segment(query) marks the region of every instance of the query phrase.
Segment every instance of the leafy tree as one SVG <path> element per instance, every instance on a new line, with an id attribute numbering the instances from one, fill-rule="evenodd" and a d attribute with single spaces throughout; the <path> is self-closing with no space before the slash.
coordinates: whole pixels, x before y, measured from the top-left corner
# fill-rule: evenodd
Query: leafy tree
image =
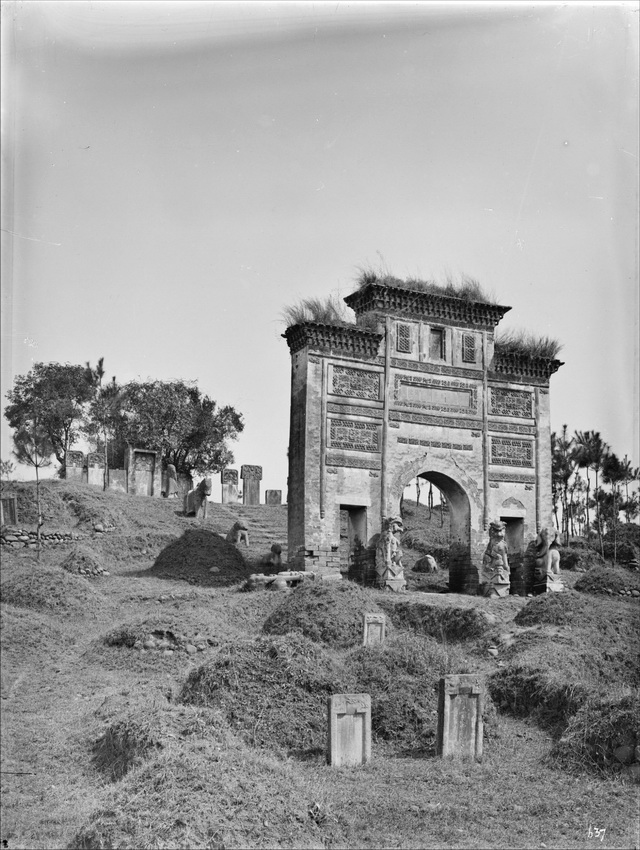
<path id="1" fill-rule="evenodd" d="M 638 498 L 636 493 L 629 497 L 629 484 L 640 479 L 640 468 L 633 468 L 626 454 L 624 458 L 621 462 L 621 470 L 623 477 L 623 482 L 625 489 L 625 499 L 621 509 L 625 511 L 626 522 L 629 523 L 637 516 L 638 510 Z"/>
<path id="2" fill-rule="evenodd" d="M 227 445 L 228 441 L 236 439 L 244 427 L 242 417 L 232 406 L 218 407 L 216 402 L 201 393 L 194 383 L 179 381 L 130 382 L 122 389 L 120 400 L 122 416 L 118 429 L 120 437 L 133 444 L 161 450 L 165 463 L 173 463 L 177 471 L 189 474 L 193 471 L 200 474 L 220 470 L 234 462 L 232 453 Z"/>
<path id="3" fill-rule="evenodd" d="M 575 470 L 576 463 L 573 448 L 574 443 L 573 439 L 568 437 L 568 426 L 563 424 L 561 437 L 554 432 L 551 436 L 552 458 L 552 485 L 553 507 L 556 526 L 565 536 L 565 545 L 568 546 L 569 540 L 569 520 L 570 516 L 569 501 L 569 482 Z M 560 499 L 562 510 L 562 530 L 558 523 L 558 499 Z"/>
<path id="4" fill-rule="evenodd" d="M 581 432 L 577 431 L 575 437 L 575 458 L 580 468 L 585 468 L 587 477 L 587 529 L 590 530 L 588 513 L 590 484 L 588 472 L 592 468 L 595 473 L 595 490 L 596 526 L 602 556 L 604 552 L 600 517 L 599 484 L 599 477 L 605 457 L 608 451 L 608 445 L 603 441 L 599 432 L 589 431 Z"/>
<path id="5" fill-rule="evenodd" d="M 611 509 L 610 524 L 614 537 L 614 563 L 617 563 L 617 531 L 619 523 L 620 497 L 621 499 L 620 486 L 625 480 L 625 469 L 623 464 L 613 452 L 609 452 L 604 459 L 602 471 L 603 481 L 611 486 Z"/>
<path id="6" fill-rule="evenodd" d="M 57 461 L 61 464 L 60 475 L 64 477 L 67 453 L 80 436 L 80 428 L 85 407 L 93 396 L 93 389 L 82 366 L 55 363 L 36 363 L 28 374 L 15 377 L 13 388 L 7 393 L 8 403 L 4 415 L 12 429 L 20 429 L 24 420 L 32 416 L 34 403 L 39 405 L 38 428 L 45 431 Z"/>
<path id="7" fill-rule="evenodd" d="M 12 461 L 8 460 L 0 460 L 0 479 L 6 479 L 9 483 L 16 468 Z"/>
<path id="8" fill-rule="evenodd" d="M 45 402 L 36 400 L 29 410 L 23 410 L 21 418 L 13 435 L 14 453 L 19 462 L 33 467 L 36 475 L 36 502 L 38 519 L 37 524 L 37 558 L 40 559 L 41 547 L 41 528 L 44 522 L 41 506 L 39 469 L 52 465 L 51 456 L 55 453 L 48 429 L 45 424 Z"/>

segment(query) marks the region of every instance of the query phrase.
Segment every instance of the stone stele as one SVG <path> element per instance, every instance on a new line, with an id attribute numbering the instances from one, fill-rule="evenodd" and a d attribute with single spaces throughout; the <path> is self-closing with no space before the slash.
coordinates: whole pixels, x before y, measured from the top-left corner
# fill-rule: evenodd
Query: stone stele
<path id="1" fill-rule="evenodd" d="M 363 613 L 363 646 L 367 646 L 384 643 L 386 635 L 386 618 L 384 614 L 374 613 Z"/>
<path id="2" fill-rule="evenodd" d="M 328 737 L 327 762 L 332 766 L 350 766 L 364 764 L 371 759 L 371 697 L 367 694 L 336 694 L 328 698 Z"/>
<path id="3" fill-rule="evenodd" d="M 440 678 L 439 687 L 438 721 L 436 745 L 436 755 L 443 757 L 472 757 L 479 761 L 482 757 L 483 737 L 483 695 L 484 691 L 481 679 L 477 674 L 455 674 Z"/>

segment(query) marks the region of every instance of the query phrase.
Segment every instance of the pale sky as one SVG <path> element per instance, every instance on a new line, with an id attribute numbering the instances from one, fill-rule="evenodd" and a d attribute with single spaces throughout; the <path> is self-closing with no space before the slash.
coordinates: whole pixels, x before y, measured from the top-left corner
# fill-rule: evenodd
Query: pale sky
<path id="1" fill-rule="evenodd" d="M 280 315 L 283 307 L 307 296 L 344 296 L 353 290 L 358 266 L 383 264 L 394 275 L 442 279 L 447 272 L 472 274 L 501 304 L 513 307 L 498 328 L 520 327 L 562 340 L 565 365 L 551 379 L 552 430 L 598 430 L 616 453 L 638 463 L 638 3 L 371 3 L 127 2 L 123 1 L 3 2 L 2 402 L 16 374 L 25 374 L 36 361 L 83 364 L 103 356 L 109 379 L 195 379 L 202 392 L 244 414 L 246 429 L 233 448 L 237 464 L 263 465 L 262 489 L 286 489 L 291 363 Z M 10 431 L 2 418 L 2 459 L 11 458 Z"/>

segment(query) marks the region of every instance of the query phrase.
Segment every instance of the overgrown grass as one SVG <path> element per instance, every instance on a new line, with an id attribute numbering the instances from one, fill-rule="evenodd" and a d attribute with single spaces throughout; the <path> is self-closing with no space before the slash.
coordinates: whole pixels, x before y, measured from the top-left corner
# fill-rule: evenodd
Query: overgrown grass
<path id="1" fill-rule="evenodd" d="M 314 323 L 336 325 L 354 324 L 353 319 L 348 316 L 346 306 L 333 297 L 323 299 L 314 297 L 303 298 L 295 304 L 285 307 L 282 312 L 282 317 L 287 327 L 307 323 Z"/>
<path id="2" fill-rule="evenodd" d="M 263 631 L 268 634 L 285 634 L 292 631 L 297 631 L 314 641 L 336 648 L 345 648 L 361 644 L 363 635 L 363 613 L 382 613 L 377 600 L 380 594 L 349 581 L 332 583 L 318 582 L 306 582 L 286 598 L 264 623 Z"/>
<path id="3" fill-rule="evenodd" d="M 419 634 L 432 636 L 442 641 L 459 642 L 476 638 L 484 634 L 489 626 L 488 620 L 481 611 L 473 607 L 442 606 L 408 599 L 399 601 L 382 599 L 380 605 L 389 615 L 394 625 L 398 628 L 406 630 L 410 629 Z"/>
<path id="4" fill-rule="evenodd" d="M 93 587 L 86 578 L 72 575 L 58 568 L 35 564 L 31 562 L 3 577 L 0 587 L 0 594 L 2 601 L 19 607 L 68 615 L 73 614 L 79 616 L 95 615 L 99 611 L 110 607 L 107 598 Z"/>
<path id="5" fill-rule="evenodd" d="M 587 771 L 603 775 L 619 774 L 622 769 L 622 763 L 616 756 L 616 750 L 629 763 L 634 760 L 634 751 L 640 739 L 640 691 L 635 691 L 587 700 L 570 720 L 560 739 L 552 748 L 549 759 L 551 763 L 570 771 Z M 626 748 L 621 754 L 618 748 Z"/>
<path id="6" fill-rule="evenodd" d="M 640 590 L 640 574 L 609 564 L 595 566 L 579 578 L 574 586 L 575 590 L 587 594 L 605 594 L 609 595 L 618 594 L 623 590 L 629 589 L 634 590 Z"/>
<path id="7" fill-rule="evenodd" d="M 356 282 L 360 289 L 372 283 L 385 286 L 430 294 L 456 298 L 467 301 L 493 304 L 497 303 L 493 297 L 488 295 L 479 282 L 474 277 L 462 273 L 457 280 L 451 275 L 447 275 L 445 281 L 440 283 L 433 280 L 427 280 L 414 277 L 409 277 L 404 280 L 384 271 L 375 270 L 371 267 L 365 267 L 360 269 Z"/>
<path id="8" fill-rule="evenodd" d="M 527 330 L 511 330 L 497 331 L 495 338 L 495 354 L 506 354 L 524 356 L 529 358 L 551 360 L 556 359 L 563 346 L 558 340 L 547 336 L 536 336 Z"/>

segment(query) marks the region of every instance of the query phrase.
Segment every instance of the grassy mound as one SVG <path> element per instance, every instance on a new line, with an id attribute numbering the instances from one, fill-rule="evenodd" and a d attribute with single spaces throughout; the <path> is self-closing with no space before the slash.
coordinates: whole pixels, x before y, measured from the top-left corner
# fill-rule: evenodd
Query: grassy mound
<path id="1" fill-rule="evenodd" d="M 390 616 L 393 624 L 400 629 L 410 629 L 419 634 L 428 635 L 442 640 L 453 641 L 462 641 L 478 637 L 485 633 L 489 625 L 488 620 L 481 611 L 473 607 L 440 606 L 418 601 L 405 600 L 393 601 L 382 599 L 380 605 Z"/>
<path id="2" fill-rule="evenodd" d="M 26 564 L 27 569 L 16 570 L 2 580 L 0 587 L 2 601 L 19 607 L 45 611 L 83 616 L 96 614 L 102 609 L 109 606 L 107 599 L 90 585 L 84 578 L 74 576 L 55 568 L 38 565 L 33 562 Z"/>
<path id="3" fill-rule="evenodd" d="M 561 625 L 582 623 L 591 616 L 593 607 L 589 599 L 574 591 L 569 590 L 565 592 L 542 594 L 531 599 L 524 608 L 520 610 L 514 618 L 514 622 L 521 626 L 530 626 L 542 624 Z"/>
<path id="4" fill-rule="evenodd" d="M 185 682 L 179 699 L 185 704 L 220 708 L 230 724 L 249 744 L 281 751 L 323 751 L 326 745 L 326 699 L 333 693 L 355 692 L 353 678 L 347 676 L 340 660 L 306 637 L 296 632 L 279 637 L 260 638 L 256 641 L 239 643 L 221 649 L 216 659 L 193 670 Z"/>
<path id="5" fill-rule="evenodd" d="M 635 751 L 640 739 L 640 691 L 636 690 L 630 693 L 589 700 L 581 707 L 570 721 L 561 738 L 557 741 L 550 754 L 550 760 L 565 770 L 573 771 L 586 771 L 604 775 L 620 772 L 623 764 L 632 764 L 635 760 Z"/>
<path id="6" fill-rule="evenodd" d="M 217 850 L 234 847 L 310 848 L 344 846 L 345 832 L 326 804 L 326 793 L 294 772 L 293 766 L 248 748 L 230 736 L 224 741 L 196 740 L 158 751 L 140 768 L 132 771 L 114 788 L 103 806 L 74 838 L 70 846 L 94 850 L 109 848 L 171 847 L 176 848 L 196 847 Z"/>
<path id="7" fill-rule="evenodd" d="M 225 586 L 237 583 L 247 578 L 251 570 L 236 547 L 213 532 L 202 529 L 186 530 L 181 537 L 170 544 L 157 557 L 151 569 L 153 576 L 183 580 L 196 584 L 215 586 Z"/>
<path id="8" fill-rule="evenodd" d="M 620 595 L 621 591 L 640 591 L 640 574 L 618 567 L 607 564 L 606 566 L 596 566 L 580 577 L 574 585 L 574 589 L 589 594 Z"/>
<path id="9" fill-rule="evenodd" d="M 154 750 L 162 748 L 162 724 L 160 711 L 156 709 L 152 711 L 146 710 L 131 714 L 110 724 L 104 732 L 95 742 L 93 748 L 93 764 L 99 770 L 107 774 L 112 781 L 120 779 L 133 767 L 149 756 Z"/>
<path id="10" fill-rule="evenodd" d="M 300 632 L 312 641 L 324 643 L 331 647 L 344 648 L 358 645 L 362 642 L 364 613 L 383 613 L 376 600 L 380 594 L 348 581 L 336 582 L 305 582 L 284 600 L 282 604 L 270 615 L 264 624 L 263 631 L 268 634 L 284 634 L 294 631 Z"/>
<path id="11" fill-rule="evenodd" d="M 62 562 L 61 566 L 67 571 L 73 574 L 96 575 L 102 575 L 107 569 L 104 561 L 96 549 L 91 549 L 87 546 L 83 545 L 76 545 Z"/>
<path id="12" fill-rule="evenodd" d="M 356 679 L 358 691 L 372 695 L 372 733 L 377 738 L 395 743 L 403 750 L 423 749 L 432 746 L 436 731 L 438 703 L 437 687 L 440 677 L 453 672 L 470 672 L 461 656 L 448 652 L 432 638 L 405 633 L 397 633 L 381 645 L 360 648 L 349 655 L 348 664 Z"/>
<path id="13" fill-rule="evenodd" d="M 604 561 L 599 552 L 585 544 L 584 546 L 571 545 L 568 547 L 559 547 L 560 561 L 560 566 L 561 572 L 566 570 L 571 571 L 579 571 L 584 572 L 596 566 L 603 565 Z"/>

